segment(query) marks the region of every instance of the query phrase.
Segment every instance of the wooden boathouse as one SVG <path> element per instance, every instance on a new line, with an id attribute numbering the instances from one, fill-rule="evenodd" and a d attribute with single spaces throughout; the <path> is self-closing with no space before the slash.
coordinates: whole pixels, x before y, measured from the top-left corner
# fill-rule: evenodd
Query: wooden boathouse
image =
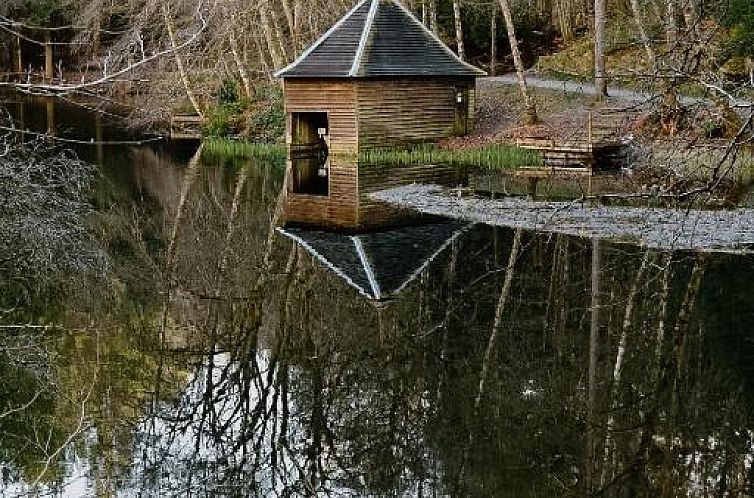
<path id="1" fill-rule="evenodd" d="M 357 153 L 365 149 L 439 140 L 449 136 L 466 134 L 473 128 L 475 100 L 475 78 L 486 73 L 460 59 L 407 9 L 396 0 L 361 0 L 358 4 L 289 66 L 278 72 L 277 76 L 283 79 L 286 114 L 287 143 L 292 153 L 326 149 L 327 154 Z"/>

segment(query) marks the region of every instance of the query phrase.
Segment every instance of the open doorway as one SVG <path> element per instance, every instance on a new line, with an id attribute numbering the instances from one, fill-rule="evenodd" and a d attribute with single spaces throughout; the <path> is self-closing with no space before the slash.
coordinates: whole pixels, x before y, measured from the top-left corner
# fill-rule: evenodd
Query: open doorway
<path id="1" fill-rule="evenodd" d="M 329 126 L 327 113 L 321 112 L 293 112 L 291 116 L 291 166 L 292 182 L 291 187 L 293 193 L 323 196 L 329 196 Z"/>
<path id="2" fill-rule="evenodd" d="M 292 130 L 291 152 L 297 154 L 306 155 L 327 156 L 329 145 L 329 125 L 327 112 L 295 112 L 291 114 L 291 132 Z"/>

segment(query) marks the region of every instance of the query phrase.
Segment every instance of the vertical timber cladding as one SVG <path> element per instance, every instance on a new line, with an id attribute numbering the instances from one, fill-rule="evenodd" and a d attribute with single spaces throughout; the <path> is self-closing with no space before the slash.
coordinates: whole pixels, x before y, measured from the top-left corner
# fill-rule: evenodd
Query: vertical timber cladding
<path id="1" fill-rule="evenodd" d="M 358 127 L 356 103 L 356 88 L 352 81 L 347 79 L 297 79 L 285 79 L 284 88 L 287 127 L 286 138 L 288 144 L 292 144 L 292 113 L 301 112 L 324 112 L 328 114 L 330 153 L 356 153 L 358 146 Z"/>
<path id="2" fill-rule="evenodd" d="M 420 142 L 434 141 L 451 136 L 465 134 L 473 129 L 475 98 L 475 78 L 381 78 L 379 79 L 365 79 L 358 81 L 358 110 L 359 148 L 363 150 L 368 148 L 399 145 Z"/>

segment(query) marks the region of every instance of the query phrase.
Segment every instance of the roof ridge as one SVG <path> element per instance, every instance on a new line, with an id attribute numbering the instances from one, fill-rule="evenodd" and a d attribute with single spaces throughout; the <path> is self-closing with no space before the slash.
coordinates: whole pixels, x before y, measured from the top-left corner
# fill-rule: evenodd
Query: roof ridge
<path id="1" fill-rule="evenodd" d="M 349 76 L 353 77 L 358 75 L 362 62 L 367 43 L 372 30 L 372 28 L 376 14 L 380 4 L 380 0 L 371 0 L 372 2 L 368 15 L 360 40 L 359 46 L 355 55 L 352 67 L 349 73 Z"/>
<path id="2" fill-rule="evenodd" d="M 388 0 L 397 6 L 416 24 L 427 34 L 434 40 L 449 54 L 458 62 L 481 75 L 486 75 L 486 72 L 471 64 L 463 60 L 452 50 L 431 30 L 422 22 L 407 8 L 398 0 Z"/>
<path id="3" fill-rule="evenodd" d="M 336 23 L 323 35 L 300 55 L 297 59 L 287 66 L 281 69 L 274 74 L 276 78 L 295 67 L 305 59 L 316 49 L 323 43 L 336 31 L 366 3 L 371 0 L 360 0 L 351 10 Z"/>

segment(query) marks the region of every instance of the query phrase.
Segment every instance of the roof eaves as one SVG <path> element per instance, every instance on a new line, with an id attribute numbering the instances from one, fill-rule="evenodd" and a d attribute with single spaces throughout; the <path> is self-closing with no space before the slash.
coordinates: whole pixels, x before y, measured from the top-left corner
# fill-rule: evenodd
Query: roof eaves
<path id="1" fill-rule="evenodd" d="M 380 300 L 382 297 L 382 293 L 379 284 L 376 279 L 374 272 L 367 257 L 362 243 L 358 236 L 353 236 L 351 239 L 361 262 L 365 273 L 369 281 L 373 296 L 374 299 Z"/>
<path id="2" fill-rule="evenodd" d="M 380 0 L 372 0 L 372 2 L 365 25 L 356 54 L 354 58 L 353 64 L 349 74 L 350 77 L 355 77 L 359 75 L 360 70 L 364 54 L 370 35 L 375 17 L 379 6 Z"/>
<path id="3" fill-rule="evenodd" d="M 471 228 L 475 226 L 475 223 L 470 223 L 461 227 L 452 234 L 450 238 L 446 240 L 443 244 L 410 275 L 393 293 L 396 295 L 401 292 L 422 273 L 425 269 L 457 239 Z"/>
<path id="4" fill-rule="evenodd" d="M 487 73 L 473 65 L 466 62 L 461 59 L 433 32 L 423 23 L 415 17 L 413 13 L 408 9 L 398 0 L 390 0 L 396 5 L 416 24 L 428 34 L 433 39 L 441 45 L 456 61 L 465 66 L 480 76 L 487 76 Z"/>
<path id="5" fill-rule="evenodd" d="M 359 291 L 361 294 L 369 299 L 374 299 L 374 296 L 367 290 L 363 288 L 357 283 L 344 271 L 320 253 L 310 244 L 303 238 L 279 226 L 276 231 L 293 240 L 298 243 L 313 256 L 350 285 Z"/>
<path id="6" fill-rule="evenodd" d="M 321 37 L 308 48 L 293 62 L 284 68 L 274 73 L 274 77 L 279 78 L 283 76 L 287 72 L 294 68 L 304 60 L 317 48 L 326 40 L 366 3 L 371 0 L 361 0 L 343 17 L 334 25 Z"/>

